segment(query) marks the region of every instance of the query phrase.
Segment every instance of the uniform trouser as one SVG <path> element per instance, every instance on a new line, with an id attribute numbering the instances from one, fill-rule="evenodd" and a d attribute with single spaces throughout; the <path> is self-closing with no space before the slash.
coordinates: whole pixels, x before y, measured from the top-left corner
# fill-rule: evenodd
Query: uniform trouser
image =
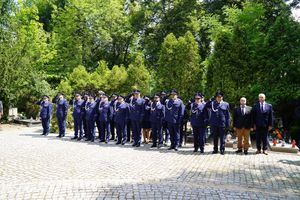
<path id="1" fill-rule="evenodd" d="M 164 139 L 166 144 L 169 140 L 170 138 L 168 127 L 168 123 L 165 121 L 163 121 L 162 127 L 163 129 L 164 134 L 165 132 L 165 138 Z"/>
<path id="2" fill-rule="evenodd" d="M 75 117 L 75 116 L 73 117 L 74 123 L 74 128 L 75 134 L 74 132 L 75 137 L 78 137 L 78 131 L 79 133 L 79 137 L 82 138 L 83 136 L 83 120 L 81 116 L 77 116 Z"/>
<path id="3" fill-rule="evenodd" d="M 179 123 L 169 123 L 168 121 L 168 128 L 170 136 L 171 144 L 171 148 L 178 148 L 179 143 L 180 125 Z"/>
<path id="4" fill-rule="evenodd" d="M 181 123 L 180 126 L 180 135 L 179 144 L 182 145 L 184 136 L 184 123 Z"/>
<path id="5" fill-rule="evenodd" d="M 65 136 L 66 126 L 66 118 L 62 117 L 57 117 L 58 124 L 59 130 L 59 136 L 65 137 L 63 136 Z"/>
<path id="6" fill-rule="evenodd" d="M 118 140 L 117 142 L 120 143 L 126 143 L 127 139 L 127 132 L 126 134 L 127 127 L 126 122 L 122 123 L 119 123 L 115 122 L 117 136 Z"/>
<path id="7" fill-rule="evenodd" d="M 225 138 L 226 136 L 225 131 L 225 127 L 223 127 L 211 126 L 211 130 L 213 135 L 214 147 L 214 151 L 217 151 L 218 149 L 218 142 L 220 138 L 220 151 L 225 151 Z"/>
<path id="8" fill-rule="evenodd" d="M 83 128 L 85 137 L 89 136 L 88 135 L 88 130 L 87 121 L 84 117 L 83 119 Z"/>
<path id="9" fill-rule="evenodd" d="M 88 132 L 87 137 L 88 139 L 93 140 L 95 139 L 95 120 L 91 119 L 87 120 L 87 130 Z"/>
<path id="10" fill-rule="evenodd" d="M 50 118 L 42 118 L 41 121 L 42 121 L 43 133 L 44 134 L 48 134 L 50 131 Z"/>
<path id="11" fill-rule="evenodd" d="M 104 140 L 108 142 L 110 138 L 110 122 L 108 121 L 100 121 L 100 140 L 104 141 L 102 140 Z"/>
<path id="12" fill-rule="evenodd" d="M 141 121 L 137 120 L 131 120 L 132 130 L 133 131 L 134 143 L 135 144 L 137 145 L 141 143 Z"/>
<path id="13" fill-rule="evenodd" d="M 158 143 L 161 144 L 163 144 L 163 138 L 162 127 L 162 123 L 158 122 L 151 122 L 152 135 L 153 145 L 157 145 L 157 140 L 158 138 Z"/>
<path id="14" fill-rule="evenodd" d="M 100 123 L 100 122 L 97 118 L 96 121 L 96 125 L 98 132 L 99 136 L 99 140 L 101 136 L 100 135 L 101 130 Z"/>
<path id="15" fill-rule="evenodd" d="M 114 141 L 115 137 L 115 123 L 113 118 L 110 122 L 110 127 L 111 139 L 113 139 Z"/>
<path id="16" fill-rule="evenodd" d="M 126 126 L 127 140 L 129 143 L 131 139 L 131 120 L 128 120 Z"/>
<path id="17" fill-rule="evenodd" d="M 249 144 L 250 129 L 242 128 L 237 128 L 236 130 L 238 142 L 238 150 L 242 150 L 244 148 L 245 151 L 247 151 L 250 145 Z"/>
<path id="18" fill-rule="evenodd" d="M 268 135 L 268 127 L 256 127 L 256 142 L 257 150 L 261 150 L 261 142 L 263 143 L 263 148 L 262 148 L 263 150 L 267 150 L 268 146 L 268 139 L 267 141 Z"/>
<path id="19" fill-rule="evenodd" d="M 204 151 L 206 129 L 206 127 L 196 126 L 191 127 L 193 128 L 194 142 L 194 149 L 197 150 L 200 148 L 201 151 Z"/>

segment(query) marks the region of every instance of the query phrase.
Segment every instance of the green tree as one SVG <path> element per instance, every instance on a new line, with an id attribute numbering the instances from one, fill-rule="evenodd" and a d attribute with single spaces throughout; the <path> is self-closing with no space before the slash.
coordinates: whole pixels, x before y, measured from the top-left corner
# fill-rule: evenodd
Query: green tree
<path id="1" fill-rule="evenodd" d="M 161 50 L 159 60 L 159 66 L 157 72 L 158 83 L 157 87 L 162 90 L 163 89 L 167 89 L 176 88 L 184 99 L 190 98 L 195 92 L 203 89 L 203 72 L 204 68 L 200 64 L 200 58 L 197 44 L 193 36 L 189 31 L 184 36 L 177 39 L 173 34 L 170 34 L 166 37 Z"/>
<path id="2" fill-rule="evenodd" d="M 26 110 L 26 105 L 24 105 L 24 99 L 28 98 L 33 101 L 37 100 L 42 95 L 46 92 L 51 93 L 51 87 L 44 81 L 44 74 L 38 70 L 43 67 L 48 60 L 48 56 L 49 54 L 47 41 L 48 35 L 43 31 L 42 26 L 38 21 L 37 10 L 35 6 L 28 7 L 24 4 L 20 3 L 19 6 L 14 9 L 10 10 L 7 8 L 13 8 L 13 2 L 3 2 L 2 6 L 7 6 L 1 10 L 6 12 L 1 19 L 4 26 L 0 27 L 1 40 L 0 51 L 0 66 L 1 64 L 0 73 L 1 78 L 0 81 L 0 93 L 6 107 L 11 106 L 18 106 L 21 112 L 22 111 Z M 44 82 L 44 85 L 39 84 Z"/>
<path id="3" fill-rule="evenodd" d="M 139 89 L 144 94 L 150 94 L 150 73 L 146 68 L 144 64 L 144 60 L 142 56 L 140 55 L 138 55 L 135 59 L 133 63 L 130 64 L 127 70 L 127 72 L 128 76 L 125 85 L 127 86 L 125 86 L 128 92 L 134 89 Z"/>

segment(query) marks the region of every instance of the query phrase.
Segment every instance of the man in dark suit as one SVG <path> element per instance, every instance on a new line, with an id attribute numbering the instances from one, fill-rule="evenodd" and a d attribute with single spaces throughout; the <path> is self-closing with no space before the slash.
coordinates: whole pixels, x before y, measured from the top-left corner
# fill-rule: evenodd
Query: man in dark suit
<path id="1" fill-rule="evenodd" d="M 273 124 L 273 109 L 271 104 L 265 102 L 265 94 L 259 94 L 259 102 L 254 105 L 253 110 L 253 117 L 254 127 L 253 127 L 256 132 L 256 141 L 257 149 L 256 154 L 260 154 L 261 152 L 261 142 L 263 143 L 263 147 L 262 147 L 264 155 L 268 155 L 267 151 L 268 133 L 272 128 Z"/>
<path id="2" fill-rule="evenodd" d="M 253 126 L 252 113 L 252 107 L 246 105 L 247 100 L 243 96 L 240 100 L 240 106 L 235 109 L 233 115 L 233 125 L 235 132 L 236 130 L 238 141 L 238 149 L 235 153 L 242 153 L 244 148 L 244 154 L 246 155 L 248 154 L 249 142 L 250 130 L 251 132 Z"/>

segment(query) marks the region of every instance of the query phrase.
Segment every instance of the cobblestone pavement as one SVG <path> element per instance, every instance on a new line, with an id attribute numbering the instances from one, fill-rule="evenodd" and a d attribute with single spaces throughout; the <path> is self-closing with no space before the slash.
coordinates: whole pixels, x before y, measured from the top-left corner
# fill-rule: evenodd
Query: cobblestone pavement
<path id="1" fill-rule="evenodd" d="M 0 133 L 0 199 L 143 199 L 300 199 L 300 156 L 295 154 L 279 153 L 272 152 L 268 155 L 254 155 L 255 150 L 251 150 L 249 155 L 236 155 L 233 149 L 227 149 L 224 156 L 211 154 L 212 149 L 211 145 L 206 146 L 206 154 L 193 153 L 191 146 L 184 147 L 177 152 L 164 149 L 149 149 L 150 145 L 137 148 L 131 148 L 130 144 L 123 146 L 117 146 L 112 142 L 106 144 L 71 141 L 69 135 L 63 139 L 57 139 L 53 133 L 46 137 L 40 135 L 41 128 L 37 127 L 11 126 L 5 125 Z"/>

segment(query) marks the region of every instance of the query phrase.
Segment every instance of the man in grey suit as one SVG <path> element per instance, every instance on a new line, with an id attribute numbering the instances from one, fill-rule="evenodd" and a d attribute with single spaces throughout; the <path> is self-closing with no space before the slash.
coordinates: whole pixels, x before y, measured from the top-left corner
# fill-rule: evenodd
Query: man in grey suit
<path id="1" fill-rule="evenodd" d="M 256 140 L 257 150 L 256 154 L 260 154 L 261 153 L 261 149 L 263 149 L 263 154 L 268 155 L 267 151 L 268 145 L 267 146 L 268 140 L 268 132 L 272 130 L 273 124 L 273 108 L 271 104 L 265 102 L 266 96 L 265 98 L 265 94 L 260 93 L 262 94 L 259 94 L 259 100 L 253 107 L 252 114 L 253 112 L 253 119 L 254 125 L 253 127 L 256 132 Z M 263 146 L 261 148 L 261 144 L 262 142 Z"/>

